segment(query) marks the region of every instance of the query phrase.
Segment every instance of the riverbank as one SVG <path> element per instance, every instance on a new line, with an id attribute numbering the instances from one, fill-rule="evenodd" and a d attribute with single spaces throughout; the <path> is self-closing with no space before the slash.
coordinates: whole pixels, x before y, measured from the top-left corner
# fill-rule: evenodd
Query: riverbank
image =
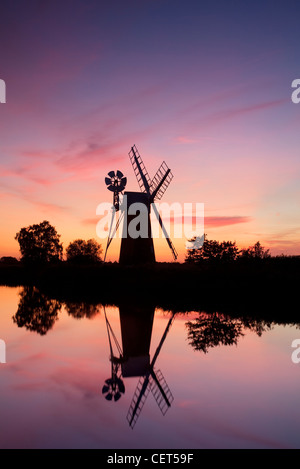
<path id="1" fill-rule="evenodd" d="M 205 262 L 201 265 L 170 263 L 158 263 L 154 265 L 138 266 L 122 266 L 117 263 L 111 263 L 91 265 L 73 265 L 65 262 L 55 265 L 50 265 L 31 268 L 22 265 L 0 266 L 0 285 L 19 286 L 34 285 L 49 296 L 65 301 L 69 300 L 118 305 L 124 301 L 142 304 L 150 304 L 175 311 L 199 310 L 210 311 L 220 311 L 230 313 L 263 313 L 272 319 L 277 313 L 288 315 L 299 315 L 298 298 L 300 263 L 300 257 L 280 257 L 261 260 L 227 263 L 211 263 Z"/>

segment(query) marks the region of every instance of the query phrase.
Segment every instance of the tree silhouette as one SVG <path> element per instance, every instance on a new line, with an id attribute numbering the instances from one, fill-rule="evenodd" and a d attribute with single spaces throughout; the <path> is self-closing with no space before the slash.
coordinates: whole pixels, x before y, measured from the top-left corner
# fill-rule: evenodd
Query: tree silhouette
<path id="1" fill-rule="evenodd" d="M 50 299 L 45 295 L 39 292 L 38 288 L 31 286 L 25 286 L 20 294 L 20 298 L 17 312 L 13 317 L 13 322 L 17 324 L 20 327 L 24 327 L 29 330 L 37 332 L 41 335 L 45 335 L 53 326 L 58 317 L 58 313 L 61 308 L 61 303 L 56 300 Z"/>
<path id="2" fill-rule="evenodd" d="M 66 250 L 67 260 L 72 262 L 79 263 L 93 263 L 101 261 L 101 257 L 102 249 L 101 245 L 95 241 L 96 240 L 91 239 L 87 241 L 81 239 L 77 239 L 69 244 Z"/>
<path id="3" fill-rule="evenodd" d="M 219 242 L 215 240 L 208 240 L 205 233 L 204 238 L 203 245 L 195 248 L 194 249 L 193 244 L 197 238 L 193 238 L 188 242 L 192 243 L 192 248 L 188 248 L 186 257 L 185 261 L 189 263 L 199 263 L 202 261 L 210 261 L 214 260 L 230 262 L 236 260 L 239 254 L 239 250 L 235 242 L 227 241 Z"/>
<path id="4" fill-rule="evenodd" d="M 227 241 L 219 242 L 215 240 L 208 240 L 205 233 L 203 238 L 195 237 L 189 240 L 190 245 L 187 249 L 187 252 L 185 260 L 186 263 L 200 263 L 204 261 L 214 261 L 231 262 L 240 259 L 266 259 L 271 257 L 269 250 L 264 248 L 258 240 L 254 245 L 240 251 L 236 245 L 236 242 Z M 198 242 L 196 241 L 201 239 L 205 239 L 200 247 Z"/>
<path id="5" fill-rule="evenodd" d="M 19 243 L 22 256 L 22 261 L 28 263 L 43 263 L 57 261 L 61 259 L 63 250 L 62 244 L 60 242 L 60 236 L 52 225 L 47 221 L 43 221 L 42 223 L 33 225 L 23 228 L 16 234 L 15 238 Z"/>
<path id="6" fill-rule="evenodd" d="M 241 256 L 242 258 L 261 259 L 265 259 L 271 257 L 268 248 L 267 250 L 261 245 L 259 241 L 257 243 L 250 247 L 241 251 Z"/>

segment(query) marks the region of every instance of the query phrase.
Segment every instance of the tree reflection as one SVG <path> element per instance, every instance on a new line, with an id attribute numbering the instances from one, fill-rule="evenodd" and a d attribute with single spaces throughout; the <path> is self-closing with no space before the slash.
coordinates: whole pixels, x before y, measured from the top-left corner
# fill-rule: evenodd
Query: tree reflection
<path id="1" fill-rule="evenodd" d="M 71 316 L 77 319 L 84 318 L 92 318 L 100 312 L 100 304 L 93 304 L 83 301 L 79 302 L 71 301 L 63 302 L 56 299 L 51 299 L 34 286 L 26 286 L 21 290 L 18 309 L 12 319 L 19 327 L 24 327 L 29 330 L 44 335 L 51 329 L 58 318 L 58 315 L 64 303 L 66 312 Z"/>
<path id="2" fill-rule="evenodd" d="M 58 318 L 58 314 L 61 308 L 61 304 L 58 300 L 50 299 L 39 291 L 36 287 L 30 286 L 25 286 L 20 294 L 20 299 L 17 312 L 12 319 L 19 327 L 24 327 L 29 330 L 37 332 L 41 335 L 45 335 L 53 326 L 55 322 Z"/>
<path id="3" fill-rule="evenodd" d="M 85 302 L 66 302 L 65 306 L 66 308 L 67 313 L 71 316 L 77 319 L 80 319 L 85 317 L 90 319 L 97 315 L 99 313 L 101 309 L 101 305 L 96 305 Z"/>
<path id="4" fill-rule="evenodd" d="M 189 321 L 185 324 L 188 330 L 188 339 L 190 344 L 195 349 L 207 353 L 209 348 L 221 345 L 230 345 L 237 344 L 238 338 L 244 335 L 242 331 L 244 326 L 240 320 L 232 319 L 222 314 L 216 312 L 211 314 L 200 312 L 198 317 L 194 321 Z"/>
<path id="5" fill-rule="evenodd" d="M 238 339 L 243 336 L 245 329 L 249 329 L 254 332 L 260 337 L 264 331 L 272 329 L 272 323 L 252 318 L 232 318 L 226 315 L 217 312 L 211 313 L 200 312 L 198 317 L 192 321 L 188 321 L 186 324 L 188 331 L 188 339 L 191 346 L 196 350 L 207 353 L 209 348 L 211 348 L 222 345 L 237 345 Z"/>
<path id="6" fill-rule="evenodd" d="M 243 318 L 243 322 L 244 328 L 247 328 L 256 333 L 259 337 L 262 336 L 262 333 L 272 329 L 274 324 L 270 321 L 267 321 L 254 318 L 246 317 L 248 318 Z"/>

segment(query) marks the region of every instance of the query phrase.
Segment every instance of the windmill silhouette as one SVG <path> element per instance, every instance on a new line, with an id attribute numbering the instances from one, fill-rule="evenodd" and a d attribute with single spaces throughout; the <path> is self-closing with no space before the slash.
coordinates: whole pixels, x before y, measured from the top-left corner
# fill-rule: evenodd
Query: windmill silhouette
<path id="1" fill-rule="evenodd" d="M 106 310 L 104 309 L 110 348 L 110 359 L 112 366 L 111 370 L 112 376 L 105 381 L 102 392 L 107 400 L 114 401 L 118 401 L 125 392 L 125 388 L 123 378 L 132 377 L 140 377 L 128 411 L 127 418 L 130 428 L 134 427 L 141 412 L 150 391 L 151 391 L 163 415 L 164 415 L 173 402 L 173 396 L 161 371 L 155 369 L 155 364 L 174 319 L 175 315 L 174 312 L 170 318 L 152 360 L 150 360 L 150 347 L 155 307 L 149 306 L 142 307 L 132 304 L 122 304 L 119 309 L 123 350 L 118 342 L 107 317 Z"/>
<path id="2" fill-rule="evenodd" d="M 111 171 L 105 179 L 106 184 L 108 189 L 114 193 L 113 200 L 113 213 L 104 259 L 105 261 L 108 248 L 124 217 L 126 223 L 124 223 L 122 237 L 119 261 L 122 264 L 136 264 L 151 263 L 155 262 L 155 254 L 150 219 L 150 211 L 152 207 L 175 261 L 179 256 L 165 228 L 161 217 L 154 202 L 161 199 L 173 179 L 173 175 L 165 162 L 162 163 L 152 180 L 151 180 L 140 155 L 134 144 L 129 153 L 129 157 L 140 188 L 140 192 L 124 192 L 127 180 L 120 171 L 115 172 Z M 129 228 L 131 221 L 137 216 L 131 208 L 138 202 L 144 209 L 144 220 L 147 220 L 147 236 L 132 237 Z M 114 215 L 121 209 L 121 214 L 114 227 Z M 119 195 L 126 196 L 126 204 L 120 204 Z"/>

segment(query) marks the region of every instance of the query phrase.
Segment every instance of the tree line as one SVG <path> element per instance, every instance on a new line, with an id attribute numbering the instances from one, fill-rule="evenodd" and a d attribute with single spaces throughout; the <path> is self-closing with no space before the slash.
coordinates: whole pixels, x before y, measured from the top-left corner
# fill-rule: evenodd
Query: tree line
<path id="1" fill-rule="evenodd" d="M 207 261 L 214 261 L 231 262 L 240 259 L 248 260 L 249 259 L 266 259 L 271 257 L 270 250 L 264 248 L 258 240 L 254 245 L 244 249 L 239 249 L 235 242 L 225 241 L 220 242 L 215 240 L 211 240 L 207 239 L 207 235 L 205 233 L 203 244 L 195 248 L 188 248 L 185 260 L 185 262 L 195 264 Z M 192 246 L 197 240 L 197 236 L 189 240 Z"/>
<path id="2" fill-rule="evenodd" d="M 63 246 L 60 240 L 60 236 L 55 228 L 47 220 L 40 223 L 21 228 L 15 237 L 19 244 L 21 255 L 21 261 L 28 264 L 45 263 L 51 263 L 58 262 L 63 260 Z M 266 259 L 271 257 L 269 250 L 264 248 L 259 241 L 252 246 L 241 250 L 237 247 L 236 242 L 209 240 L 205 234 L 202 245 L 197 245 L 197 237 L 189 240 L 193 248 L 187 248 L 185 262 L 191 264 L 200 264 L 204 262 L 231 262 L 240 259 Z M 68 245 L 65 252 L 67 261 L 72 263 L 83 264 L 97 263 L 102 262 L 102 246 L 94 239 L 85 240 L 81 239 L 76 239 Z M 12 264 L 18 261 L 14 258 L 8 257 L 0 259 L 3 264 Z"/>
<path id="3" fill-rule="evenodd" d="M 63 246 L 60 240 L 60 236 L 55 228 L 46 220 L 41 223 L 32 225 L 23 228 L 16 234 L 15 238 L 19 243 L 22 261 L 27 264 L 46 263 L 55 263 L 63 260 Z M 93 239 L 86 240 L 80 239 L 76 239 L 70 243 L 66 249 L 66 257 L 67 261 L 77 263 L 92 263 L 101 262 L 102 246 Z"/>

